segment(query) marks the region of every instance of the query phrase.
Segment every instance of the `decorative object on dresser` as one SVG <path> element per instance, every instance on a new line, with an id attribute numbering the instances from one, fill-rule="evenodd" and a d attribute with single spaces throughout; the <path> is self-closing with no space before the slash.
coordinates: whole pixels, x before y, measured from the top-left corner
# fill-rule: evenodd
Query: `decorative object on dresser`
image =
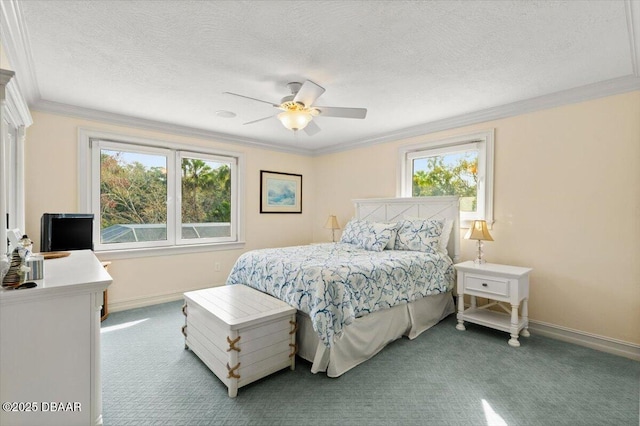
<path id="1" fill-rule="evenodd" d="M 330 215 L 324 227 L 327 229 L 331 229 L 332 231 L 332 242 L 336 242 L 335 237 L 335 230 L 340 229 L 340 228 L 339 224 L 335 215 Z"/>
<path id="2" fill-rule="evenodd" d="M 9 267 L 7 272 L 2 281 L 2 287 L 12 288 L 16 288 L 20 286 L 25 280 L 25 276 L 26 272 L 24 271 L 25 263 L 24 257 L 20 255 L 20 254 L 17 248 L 11 253 Z"/>
<path id="3" fill-rule="evenodd" d="M 32 250 L 32 243 L 27 235 L 23 235 L 21 239 L 16 242 L 12 242 L 13 251 L 11 252 L 10 265 L 8 270 L 2 281 L 2 286 L 10 288 L 21 288 L 21 285 L 24 283 L 30 269 L 27 265 L 27 261 L 30 259 Z"/>
<path id="4" fill-rule="evenodd" d="M 296 309 L 273 297 L 243 285 L 229 285 L 184 293 L 185 303 L 182 310 L 185 317 L 185 325 L 182 330 L 185 337 L 185 349 L 191 349 L 228 388 L 229 397 L 236 397 L 239 388 L 287 367 L 295 369 L 296 339 Z"/>
<path id="5" fill-rule="evenodd" d="M 260 183 L 260 213 L 302 213 L 302 175 L 298 174 L 284 173 L 260 170 L 260 174 L 261 178 Z"/>
<path id="6" fill-rule="evenodd" d="M 488 230 L 487 224 L 485 220 L 474 220 L 471 225 L 467 233 L 464 238 L 467 239 L 478 240 L 477 258 L 473 262 L 477 264 L 482 264 L 486 262 L 483 258 L 483 241 L 494 241 L 490 234 Z"/>
<path id="7" fill-rule="evenodd" d="M 528 268 L 488 263 L 479 265 L 472 261 L 467 261 L 454 265 L 457 271 L 457 291 L 458 297 L 457 330 L 465 331 L 464 321 L 475 323 L 510 333 L 509 346 L 520 347 L 519 334 L 529 338 L 528 320 L 529 275 L 532 269 Z M 476 297 L 483 297 L 492 301 L 482 306 L 477 305 Z M 470 295 L 470 307 L 465 310 L 464 305 L 464 294 Z M 497 307 L 505 311 L 505 313 L 491 310 L 492 307 Z M 521 316 L 517 313 L 522 302 Z M 504 306 L 506 302 L 511 306 Z"/>

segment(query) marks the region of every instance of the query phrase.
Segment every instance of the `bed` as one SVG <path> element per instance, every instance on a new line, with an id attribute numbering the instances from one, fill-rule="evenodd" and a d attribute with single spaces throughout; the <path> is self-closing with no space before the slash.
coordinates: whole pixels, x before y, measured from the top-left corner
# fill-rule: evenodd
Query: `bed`
<path id="1" fill-rule="evenodd" d="M 375 355 L 389 343 L 403 336 L 413 339 L 455 311 L 451 292 L 455 282 L 454 264 L 459 256 L 459 210 L 457 197 L 431 197 L 423 198 L 354 199 L 355 216 L 345 227 L 340 242 L 256 250 L 245 253 L 236 261 L 226 285 L 248 285 L 284 301 L 298 309 L 298 355 L 312 363 L 312 373 L 325 372 L 330 377 L 337 377 Z"/>

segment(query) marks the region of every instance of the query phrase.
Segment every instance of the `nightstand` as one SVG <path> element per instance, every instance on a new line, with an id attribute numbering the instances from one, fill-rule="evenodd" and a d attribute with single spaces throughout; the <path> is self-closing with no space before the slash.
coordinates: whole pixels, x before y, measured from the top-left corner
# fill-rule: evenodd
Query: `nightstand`
<path id="1" fill-rule="evenodd" d="M 457 271 L 458 312 L 457 317 L 458 322 L 456 326 L 458 330 L 465 331 L 464 320 L 510 333 L 511 337 L 508 342 L 510 346 L 517 347 L 521 345 L 518 340 L 519 334 L 525 337 L 529 337 L 528 320 L 529 275 L 532 269 L 505 265 L 486 263 L 477 266 L 472 260 L 454 265 Z M 476 297 L 482 297 L 492 300 L 487 305 L 477 306 Z M 465 310 L 464 305 L 464 294 L 470 295 L 470 307 Z M 505 312 L 488 309 L 496 306 Z M 522 302 L 521 316 L 517 313 Z"/>

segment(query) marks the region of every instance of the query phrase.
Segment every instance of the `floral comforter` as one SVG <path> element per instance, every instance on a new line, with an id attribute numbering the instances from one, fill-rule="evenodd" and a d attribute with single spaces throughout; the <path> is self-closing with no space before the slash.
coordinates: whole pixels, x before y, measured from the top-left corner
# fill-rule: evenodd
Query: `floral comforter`
<path id="1" fill-rule="evenodd" d="M 365 250 L 346 243 L 323 244 L 256 250 L 245 253 L 236 262 L 227 280 L 227 285 L 242 284 L 250 286 L 284 301 L 309 315 L 315 330 L 324 344 L 331 348 L 334 338 L 341 336 L 342 329 L 356 318 L 378 310 L 413 301 L 426 296 L 451 291 L 456 280 L 452 260 L 444 254 L 410 251 L 386 250 L 379 252 Z"/>

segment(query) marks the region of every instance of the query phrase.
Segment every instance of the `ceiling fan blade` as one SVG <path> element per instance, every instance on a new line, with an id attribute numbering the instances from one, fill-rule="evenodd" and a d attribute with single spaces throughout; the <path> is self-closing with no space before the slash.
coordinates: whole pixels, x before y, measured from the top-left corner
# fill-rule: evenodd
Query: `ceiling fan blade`
<path id="1" fill-rule="evenodd" d="M 321 129 L 316 123 L 313 119 L 304 127 L 303 131 L 309 136 L 312 136 L 316 134 L 321 131 Z"/>
<path id="2" fill-rule="evenodd" d="M 350 118 L 359 119 L 365 119 L 367 112 L 367 108 L 355 108 L 333 107 L 316 106 L 312 108 L 319 111 L 319 116 L 330 117 Z"/>
<path id="3" fill-rule="evenodd" d="M 270 116 L 255 120 L 248 122 L 243 123 L 243 125 L 247 125 L 256 123 L 262 121 L 270 119 L 276 116 L 277 115 L 274 115 Z"/>
<path id="4" fill-rule="evenodd" d="M 258 99 L 230 92 L 223 92 L 223 94 L 227 94 L 244 98 L 260 102 L 268 104 L 274 107 L 279 108 L 280 106 L 279 104 L 275 104 L 271 102 Z"/>
<path id="5" fill-rule="evenodd" d="M 300 88 L 293 100 L 295 102 L 299 102 L 303 104 L 307 108 L 311 106 L 315 100 L 325 92 L 325 89 L 322 87 L 309 80 L 307 80 Z"/>

